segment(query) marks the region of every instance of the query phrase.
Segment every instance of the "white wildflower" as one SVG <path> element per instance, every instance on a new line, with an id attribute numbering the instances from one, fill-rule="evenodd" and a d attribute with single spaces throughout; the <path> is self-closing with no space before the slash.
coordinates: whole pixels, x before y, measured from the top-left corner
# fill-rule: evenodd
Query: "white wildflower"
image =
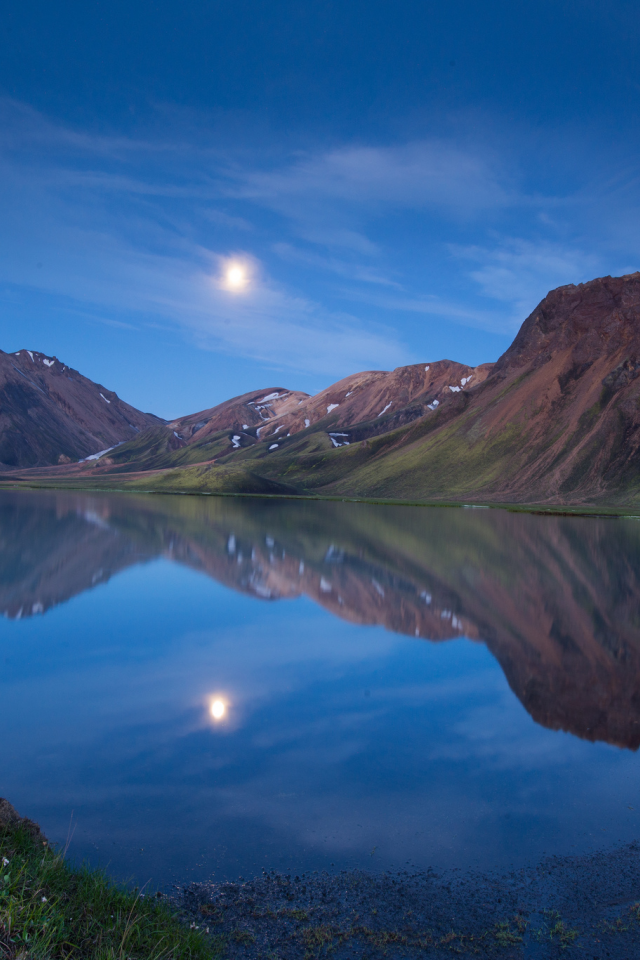
<path id="1" fill-rule="evenodd" d="M 48 902 L 46 897 L 43 896 L 41 899 L 42 902 L 44 903 Z"/>
<path id="2" fill-rule="evenodd" d="M 5 856 L 4 858 L 3 856 L 2 861 L 3 866 L 8 866 L 10 862 Z"/>

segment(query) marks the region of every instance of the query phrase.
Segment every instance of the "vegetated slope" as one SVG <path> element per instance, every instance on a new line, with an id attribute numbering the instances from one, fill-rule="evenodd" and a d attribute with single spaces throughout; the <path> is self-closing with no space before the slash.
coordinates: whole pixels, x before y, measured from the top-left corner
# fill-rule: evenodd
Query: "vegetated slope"
<path id="1" fill-rule="evenodd" d="M 224 402 L 214 407 L 176 419 L 165 425 L 153 427 L 100 461 L 100 468 L 107 467 L 110 472 L 130 472 L 202 463 L 254 444 L 260 440 L 262 430 L 274 419 L 286 413 L 307 399 L 307 394 L 282 388 L 267 388 L 259 391 L 252 391 Z"/>
<path id="2" fill-rule="evenodd" d="M 640 418 L 640 273 L 618 278 L 605 277 L 584 284 L 561 287 L 551 292 L 524 323 L 513 344 L 492 368 L 483 383 L 455 395 L 435 411 L 408 426 L 345 449 L 308 453 L 293 449 L 280 451 L 267 466 L 301 489 L 326 493 L 413 499 L 477 499 L 519 502 L 633 502 L 640 494 L 639 472 Z"/>
<path id="3" fill-rule="evenodd" d="M 236 461 L 234 454 L 244 451 L 244 459 L 260 460 L 299 434 L 304 435 L 303 446 L 319 450 L 349 446 L 351 442 L 383 434 L 400 425 L 410 423 L 437 409 L 451 398 L 485 379 L 493 365 L 487 364 L 474 368 L 447 360 L 398 368 L 393 371 L 369 371 L 350 376 L 311 397 L 304 393 L 275 388 L 244 394 L 210 409 L 175 420 L 165 426 L 152 428 L 101 460 L 94 473 L 133 472 L 199 464 L 215 460 L 222 465 Z M 277 479 L 276 473 L 270 469 L 271 480 Z M 219 481 L 211 479 L 216 490 Z"/>
<path id="4" fill-rule="evenodd" d="M 118 398 L 114 392 L 88 379 L 53 357 L 49 357 L 37 351 L 21 350 L 10 355 L 0 350 L 0 463 L 12 467 L 38 466 L 76 461 L 127 440 L 151 425 L 163 422 L 160 418 L 141 412 Z"/>

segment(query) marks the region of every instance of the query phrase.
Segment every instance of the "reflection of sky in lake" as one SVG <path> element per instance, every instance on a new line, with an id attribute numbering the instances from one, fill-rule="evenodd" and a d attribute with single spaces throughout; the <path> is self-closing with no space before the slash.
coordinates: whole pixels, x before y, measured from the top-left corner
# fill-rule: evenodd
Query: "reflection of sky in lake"
<path id="1" fill-rule="evenodd" d="M 307 599 L 267 602 L 237 593 L 188 568 L 161 559 L 125 570 L 103 585 L 31 619 L 0 623 L 2 792 L 22 812 L 37 819 L 52 838 L 64 842 L 72 812 L 75 826 L 71 851 L 143 881 L 248 875 L 270 867 L 296 871 L 324 866 L 465 865 L 491 866 L 525 862 L 544 852 L 577 851 L 636 836 L 639 780 L 637 754 L 602 743 L 593 744 L 536 725 L 510 690 L 498 664 L 482 644 L 461 639 L 435 644 L 339 620 Z M 216 697 L 227 705 L 226 717 L 215 724 L 209 708 Z"/>

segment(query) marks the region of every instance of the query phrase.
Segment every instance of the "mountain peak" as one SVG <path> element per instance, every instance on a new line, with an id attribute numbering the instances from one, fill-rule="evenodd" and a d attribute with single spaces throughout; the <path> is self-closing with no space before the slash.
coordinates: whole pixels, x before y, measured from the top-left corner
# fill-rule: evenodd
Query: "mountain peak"
<path id="1" fill-rule="evenodd" d="M 145 414 L 121 400 L 114 391 L 90 380 L 58 359 L 36 350 L 22 349 L 9 354 L 0 350 L 0 463 L 10 466 L 26 467 L 78 461 L 135 436 L 152 425 L 165 422 L 150 414 Z"/>
<path id="2" fill-rule="evenodd" d="M 568 350 L 573 352 L 580 363 L 627 348 L 633 352 L 640 351 L 640 271 L 620 277 L 607 276 L 576 285 L 571 284 L 554 289 L 546 296 L 524 322 L 510 347 L 496 363 L 494 374 L 502 374 L 512 366 L 520 367 L 530 362 L 545 363 L 552 354 Z"/>

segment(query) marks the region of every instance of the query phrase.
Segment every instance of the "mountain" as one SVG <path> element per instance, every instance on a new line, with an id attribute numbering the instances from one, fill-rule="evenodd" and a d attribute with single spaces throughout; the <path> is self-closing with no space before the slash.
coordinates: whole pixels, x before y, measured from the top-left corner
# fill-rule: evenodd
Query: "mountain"
<path id="1" fill-rule="evenodd" d="M 212 408 L 173 421 L 167 425 L 188 443 L 199 443 L 220 431 L 230 430 L 242 434 L 245 430 L 259 435 L 270 422 L 289 413 L 309 399 L 309 395 L 298 391 L 289 391 L 280 387 L 276 387 L 248 393 L 224 402 Z"/>
<path id="2" fill-rule="evenodd" d="M 228 498 L 94 496 L 89 499 L 75 493 L 6 491 L 0 502 L 0 613 L 12 618 L 40 615 L 81 592 L 96 587 L 123 569 L 160 556 L 200 571 L 244 595 L 267 602 L 306 596 L 336 616 L 360 624 L 378 625 L 421 641 L 443 642 L 463 636 L 486 645 L 501 666 L 512 690 L 532 717 L 541 725 L 636 750 L 640 744 L 640 529 L 635 522 L 538 516 L 494 510 L 423 510 L 397 506 Z"/>
<path id="3" fill-rule="evenodd" d="M 496 363 L 473 368 L 446 360 L 351 375 L 312 397 L 280 388 L 253 392 L 164 426 L 157 424 L 83 471 L 92 485 L 111 484 L 115 474 L 129 474 L 120 481 L 133 489 L 190 492 L 272 492 L 394 499 L 533 503 L 634 505 L 640 498 L 640 272 L 619 278 L 605 277 L 582 284 L 563 286 L 549 293 L 524 323 L 511 346 Z M 74 467 L 55 472 L 78 474 Z"/>
<path id="4" fill-rule="evenodd" d="M 153 424 L 164 423 L 160 418 L 141 412 L 118 398 L 114 392 L 86 378 L 57 359 L 35 351 L 21 350 L 10 355 L 0 350 L 0 464 L 12 467 L 27 467 L 67 463 L 91 456 L 130 439 Z"/>
<path id="5" fill-rule="evenodd" d="M 465 390 L 485 380 L 492 365 L 486 364 L 476 368 L 445 360 L 437 362 L 423 363 L 398 368 L 393 371 L 369 371 L 351 375 L 300 403 L 288 411 L 284 411 L 261 431 L 260 440 L 266 440 L 286 430 L 286 436 L 298 433 L 321 421 L 336 411 L 331 418 L 331 426 L 335 429 L 329 432 L 334 447 L 349 444 L 350 433 L 338 433 L 357 424 L 362 425 L 358 435 L 374 436 L 429 414 L 451 395 Z"/>
<path id="6" fill-rule="evenodd" d="M 635 504 L 640 498 L 640 273 L 617 278 L 605 277 L 583 284 L 565 286 L 551 292 L 525 322 L 513 343 L 495 365 L 480 368 L 478 375 L 458 391 L 441 391 L 438 407 L 427 404 L 411 422 L 402 423 L 402 410 L 412 413 L 412 402 L 396 407 L 395 421 L 377 426 L 375 418 L 352 424 L 338 419 L 340 408 L 329 411 L 321 421 L 276 443 L 261 443 L 219 459 L 206 473 L 167 475 L 137 482 L 163 489 L 213 489 L 224 481 L 224 471 L 233 458 L 235 470 L 243 461 L 255 474 L 283 480 L 300 492 L 327 495 L 422 500 L 471 500 L 534 503 L 586 503 Z M 334 441 L 350 443 L 337 449 Z M 330 436 L 348 432 L 347 438 Z"/>
<path id="7" fill-rule="evenodd" d="M 399 367 L 393 371 L 368 371 L 349 376 L 313 396 L 279 387 L 244 394 L 204 411 L 174 420 L 162 428 L 151 429 L 103 460 L 102 465 L 130 472 L 222 460 L 236 451 L 254 447 L 257 455 L 274 450 L 288 438 L 309 429 L 331 447 L 349 446 L 351 441 L 376 436 L 425 416 L 453 396 L 484 380 L 493 366 L 489 363 L 476 368 L 448 361 Z"/>

